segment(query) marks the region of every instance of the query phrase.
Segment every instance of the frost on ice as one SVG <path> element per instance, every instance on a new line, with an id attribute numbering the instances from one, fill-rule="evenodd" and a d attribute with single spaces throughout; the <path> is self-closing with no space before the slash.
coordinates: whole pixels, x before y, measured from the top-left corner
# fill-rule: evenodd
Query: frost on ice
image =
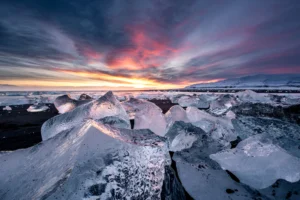
<path id="1" fill-rule="evenodd" d="M 46 121 L 42 126 L 41 132 L 43 141 L 50 138 L 61 132 L 69 129 L 76 126 L 81 123 L 89 119 L 99 120 L 103 118 L 113 116 L 119 118 L 123 125 L 127 123 L 127 128 L 131 127 L 130 126 L 129 118 L 126 112 L 119 102 L 115 97 L 112 92 L 108 92 L 103 96 L 98 99 L 85 104 L 78 107 L 71 111 L 54 117 Z"/>
<path id="2" fill-rule="evenodd" d="M 188 122 L 188 120 L 186 112 L 181 106 L 177 105 L 173 106 L 172 106 L 165 115 L 166 120 L 167 124 L 167 129 L 168 129 L 175 123 L 173 122 L 179 121 Z"/>
<path id="3" fill-rule="evenodd" d="M 153 103 L 143 100 L 131 98 L 129 101 L 123 102 L 122 103 L 123 106 L 132 120 L 134 117 L 134 129 L 149 129 L 156 134 L 161 136 L 165 135 L 166 131 L 166 127 L 167 125 L 165 117 L 163 114 L 161 109 Z"/>
<path id="4" fill-rule="evenodd" d="M 242 182 L 254 188 L 258 189 L 262 189 L 267 187 L 271 185 L 278 179 L 283 179 L 290 182 L 296 182 L 300 180 L 300 159 L 289 154 L 284 150 L 267 139 L 262 138 L 258 135 L 259 136 L 253 136 L 246 139 L 239 143 L 235 149 L 225 150 L 221 152 L 214 154 L 210 155 L 210 158 L 214 160 L 220 164 L 222 168 L 230 171 L 236 175 L 240 180 Z"/>
<path id="5" fill-rule="evenodd" d="M 67 130 L 44 142 L 30 148 L 16 151 L 2 155 L 0 159 L 1 166 L 0 171 L 0 196 L 2 200 L 23 199 L 133 199 L 160 199 L 161 190 L 164 179 L 165 167 L 168 163 L 168 159 L 166 147 L 164 139 L 148 131 L 118 129 L 98 123 L 92 120 L 88 121 L 73 128 Z"/>
<path id="6" fill-rule="evenodd" d="M 199 108 L 205 109 L 209 108 L 209 103 L 206 98 L 205 95 L 201 95 L 197 96 L 183 96 L 178 99 L 178 104 L 183 107 L 193 106 Z"/>
<path id="7" fill-rule="evenodd" d="M 49 107 L 44 104 L 40 103 L 36 104 L 29 106 L 30 107 L 26 110 L 29 112 L 40 112 L 45 111 L 49 109 Z"/>

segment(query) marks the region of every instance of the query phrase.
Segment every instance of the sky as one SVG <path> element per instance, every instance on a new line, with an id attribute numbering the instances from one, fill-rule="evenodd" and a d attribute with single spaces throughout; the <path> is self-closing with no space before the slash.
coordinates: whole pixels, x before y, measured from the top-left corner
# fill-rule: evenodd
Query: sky
<path id="1" fill-rule="evenodd" d="M 27 88 L 54 90 L 59 89 L 96 89 L 101 90 L 110 89 L 114 90 L 131 89 L 158 89 L 181 88 L 190 84 L 213 82 L 230 78 L 256 74 L 291 74 L 300 73 L 300 1 L 295 0 L 178 0 L 45 0 L 1 0 L 0 5 L 0 88 Z"/>

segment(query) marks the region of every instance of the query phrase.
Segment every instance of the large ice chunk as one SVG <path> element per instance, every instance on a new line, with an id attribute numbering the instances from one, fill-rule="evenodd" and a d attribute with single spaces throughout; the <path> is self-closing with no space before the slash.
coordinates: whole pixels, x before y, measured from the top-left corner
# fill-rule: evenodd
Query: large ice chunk
<path id="1" fill-rule="evenodd" d="M 244 139 L 248 137 L 256 135 L 260 135 L 264 138 L 268 138 L 272 140 L 274 144 L 278 145 L 287 151 L 291 154 L 300 158 L 299 144 L 300 138 L 300 126 L 295 124 L 276 119 L 268 118 L 251 117 L 245 116 L 240 116 L 240 117 L 232 121 L 235 128 L 236 133 L 238 134 L 240 138 Z"/>
<path id="2" fill-rule="evenodd" d="M 183 107 L 194 106 L 194 107 L 206 109 L 209 108 L 209 103 L 205 97 L 204 95 L 199 95 L 201 96 L 183 96 L 178 99 L 178 101 L 179 105 Z"/>
<path id="3" fill-rule="evenodd" d="M 217 115 L 221 115 L 223 114 L 230 109 L 230 108 L 238 103 L 235 97 L 229 94 L 224 94 L 226 95 L 221 95 L 215 100 L 210 103 L 210 109 L 209 107 L 210 112 L 215 114 Z"/>
<path id="4" fill-rule="evenodd" d="M 263 139 L 259 136 L 253 136 L 241 141 L 235 149 L 225 150 L 221 152 L 214 154 L 210 155 L 210 158 L 214 160 L 220 164 L 222 168 L 230 171 L 238 177 L 240 181 L 254 188 L 261 189 L 265 188 L 271 185 L 278 179 L 282 179 L 286 180 L 290 182 L 296 182 L 300 180 L 300 159 L 289 154 L 284 150 L 278 146 L 273 144 L 270 140 Z"/>
<path id="5" fill-rule="evenodd" d="M 24 199 L 45 199 L 49 200 L 60 199 L 139 199 L 156 200 L 160 199 L 161 190 L 164 179 L 165 166 L 168 162 L 167 151 L 164 139 L 154 134 L 148 130 L 140 130 L 118 129 L 89 120 L 85 123 L 81 124 L 33 147 L 4 154 L 0 158 L 0 194 L 1 200 Z"/>
<path id="6" fill-rule="evenodd" d="M 93 99 L 87 95 L 86 94 L 82 94 L 79 98 L 79 100 L 72 99 L 69 95 L 64 95 L 60 96 L 55 99 L 54 104 L 56 108 L 59 112 L 60 113 L 65 113 L 70 111 L 81 105 L 85 104 L 92 101 Z"/>
<path id="7" fill-rule="evenodd" d="M 137 112 L 144 108 L 146 104 L 150 105 L 152 103 L 145 100 L 133 98 L 130 98 L 129 100 L 122 102 L 121 103 L 121 104 L 124 108 L 126 111 L 130 119 L 134 119 L 135 117 L 136 112 Z"/>
<path id="8" fill-rule="evenodd" d="M 174 95 L 170 95 L 169 98 L 172 103 L 178 103 L 178 101 L 181 97 L 186 96 L 188 95 L 182 94 L 172 94 Z"/>
<path id="9" fill-rule="evenodd" d="M 192 165 L 175 156 L 176 166 L 179 177 L 185 189 L 193 199 L 198 200 L 208 199 L 215 200 L 239 200 L 260 199 L 264 199 L 260 194 L 231 179 L 229 175 L 218 166 L 216 165 L 211 165 L 210 163 L 203 160 L 196 165 Z"/>
<path id="10" fill-rule="evenodd" d="M 204 199 L 245 199 L 250 199 L 258 195 L 250 189 L 246 187 L 242 184 L 236 182 L 232 180 L 226 172 L 222 170 L 220 166 L 214 161 L 209 158 L 209 154 L 215 153 L 219 151 L 225 147 L 219 145 L 216 141 L 212 140 L 204 131 L 197 131 L 199 136 L 197 140 L 193 143 L 192 147 L 184 150 L 175 152 L 172 159 L 176 161 L 176 166 L 179 177 L 185 189 L 193 199 L 199 200 Z M 259 196 L 261 198 L 263 196 Z"/>
<path id="11" fill-rule="evenodd" d="M 239 101 L 243 102 L 260 103 L 267 103 L 271 104 L 272 102 L 271 97 L 266 94 L 257 93 L 251 90 L 244 90 L 246 91 L 238 92 L 234 95 L 238 98 Z"/>
<path id="12" fill-rule="evenodd" d="M 174 151 L 172 152 L 179 151 L 192 147 L 193 143 L 199 139 L 204 134 L 206 134 L 203 130 L 189 123 L 185 123 L 182 121 L 176 121 L 171 127 L 165 136 L 169 141 L 169 147 L 170 151 Z"/>
<path id="13" fill-rule="evenodd" d="M 227 118 L 215 117 L 204 111 L 198 109 L 194 107 L 188 107 L 186 110 L 187 116 L 190 122 L 194 125 L 201 128 L 202 129 L 214 139 L 225 145 L 229 143 L 228 142 L 232 141 L 236 139 L 236 135 L 234 131 L 233 126 L 230 119 Z"/>
<path id="14" fill-rule="evenodd" d="M 163 114 L 161 109 L 153 103 L 149 102 L 145 100 L 131 98 L 130 100 L 122 103 L 123 107 L 125 108 L 131 119 L 134 118 L 134 129 L 149 129 L 155 133 L 156 134 L 162 136 L 164 136 L 166 132 L 166 127 L 167 125 L 165 117 Z"/>
<path id="15" fill-rule="evenodd" d="M 253 104 L 251 103 L 243 103 L 230 109 L 238 115 L 250 116 L 255 117 L 263 117 L 276 118 L 281 120 L 300 124 L 300 117 L 299 119 L 300 113 L 300 105 L 295 105 L 287 107 L 275 106 L 266 104 L 258 103 Z"/>
<path id="16" fill-rule="evenodd" d="M 50 138 L 63 131 L 71 128 L 76 126 L 81 123 L 89 119 L 99 120 L 103 118 L 113 116 L 118 118 L 124 122 L 128 124 L 127 128 L 130 128 L 130 124 L 128 116 L 126 112 L 119 102 L 115 97 L 112 92 L 107 92 L 106 94 L 97 100 L 90 102 L 78 107 L 71 111 L 54 117 L 46 121 L 42 126 L 41 132 L 43 141 Z"/>
<path id="17" fill-rule="evenodd" d="M 72 110 L 76 107 L 76 100 L 72 99 L 69 95 L 64 95 L 57 97 L 54 102 L 54 104 L 59 113 L 63 113 L 68 112 Z"/>
<path id="18" fill-rule="evenodd" d="M 173 157 L 176 157 L 183 161 L 196 166 L 201 163 L 202 163 L 204 159 L 206 161 L 212 165 L 218 165 L 216 162 L 212 161 L 209 157 L 209 155 L 222 151 L 222 150 L 230 148 L 229 146 L 225 146 L 221 145 L 216 141 L 209 136 L 201 129 L 197 127 L 193 126 L 192 126 L 188 123 L 180 122 L 176 122 L 177 126 L 180 128 L 186 128 L 185 132 L 187 133 L 191 132 L 191 136 L 196 136 L 197 140 L 193 141 L 191 147 L 189 143 L 185 143 L 191 148 L 181 148 L 183 149 L 179 151 L 176 151 Z M 173 140 L 177 137 L 176 133 L 173 137 L 174 138 L 166 137 L 169 141 L 169 147 Z M 172 132 L 171 132 L 167 133 L 171 135 Z M 176 131 L 175 127 L 173 130 Z M 180 131 L 179 133 L 178 135 L 180 135 Z"/>
<path id="19" fill-rule="evenodd" d="M 175 105 L 171 107 L 165 115 L 165 116 L 167 123 L 167 129 L 168 129 L 175 123 L 173 122 L 180 121 L 187 122 L 189 121 L 187 117 L 186 112 L 182 107 L 178 105 Z"/>

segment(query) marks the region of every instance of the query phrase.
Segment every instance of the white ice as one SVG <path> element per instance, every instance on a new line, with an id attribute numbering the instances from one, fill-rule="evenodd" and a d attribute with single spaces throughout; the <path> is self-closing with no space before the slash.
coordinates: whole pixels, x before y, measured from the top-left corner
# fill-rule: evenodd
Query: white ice
<path id="1" fill-rule="evenodd" d="M 4 108 L 3 106 L 3 110 L 10 111 L 13 109 L 9 106 L 5 106 Z"/>
<path id="2" fill-rule="evenodd" d="M 165 117 L 167 122 L 167 130 L 173 125 L 175 121 L 180 121 L 187 122 L 189 121 L 187 117 L 186 111 L 180 106 L 178 105 L 174 105 L 169 109 L 167 113 L 165 113 Z"/>
<path id="3" fill-rule="evenodd" d="M 235 119 L 236 118 L 236 114 L 232 111 L 231 110 L 227 112 L 225 116 L 229 119 Z"/>
<path id="4" fill-rule="evenodd" d="M 43 104 L 37 104 L 33 105 L 29 106 L 30 107 L 26 110 L 29 112 L 41 112 L 45 111 L 49 109 L 49 107 Z"/>

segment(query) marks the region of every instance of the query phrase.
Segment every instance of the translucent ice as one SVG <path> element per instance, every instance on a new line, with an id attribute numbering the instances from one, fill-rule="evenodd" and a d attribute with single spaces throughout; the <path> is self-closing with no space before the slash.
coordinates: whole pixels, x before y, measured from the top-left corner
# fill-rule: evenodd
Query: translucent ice
<path id="1" fill-rule="evenodd" d="M 164 179 L 165 167 L 168 164 L 166 147 L 164 139 L 146 130 L 146 131 L 123 129 L 117 129 L 90 120 L 71 129 L 65 131 L 48 140 L 33 147 L 4 154 L 0 157 L 1 168 L 0 169 L 0 194 L 1 200 L 24 199 L 45 199 L 49 200 L 60 199 L 137 199 L 156 200 L 160 199 L 161 190 Z"/>
<path id="2" fill-rule="evenodd" d="M 77 100 L 71 98 L 69 95 L 64 95 L 60 96 L 55 99 L 54 104 L 56 108 L 59 112 L 60 113 L 65 113 L 70 111 L 79 106 L 89 102 L 92 101 L 92 98 L 89 98 L 87 95 L 83 94 L 83 96 L 81 95 L 78 102 Z"/>
<path id="3" fill-rule="evenodd" d="M 182 94 L 176 94 L 174 95 L 170 95 L 169 99 L 170 99 L 172 103 L 178 103 L 178 101 L 181 97 L 186 96 L 188 95 Z"/>
<path id="4" fill-rule="evenodd" d="M 240 116 L 240 117 L 232 121 L 236 131 L 240 138 L 244 139 L 248 137 L 256 135 L 260 135 L 264 138 L 268 138 L 272 140 L 274 144 L 278 145 L 287 151 L 291 154 L 300 158 L 299 144 L 300 138 L 300 126 L 296 124 L 291 123 L 276 119 L 270 118 L 251 117 L 245 116 Z"/>
<path id="5" fill-rule="evenodd" d="M 76 100 L 72 99 L 69 95 L 62 95 L 64 96 L 60 96 L 55 99 L 54 104 L 56 108 L 59 112 L 59 113 L 63 113 L 68 112 L 72 110 L 76 107 Z"/>
<path id="6" fill-rule="evenodd" d="M 261 195 L 257 196 L 254 192 L 247 188 L 245 188 L 243 184 L 238 183 L 231 179 L 229 175 L 218 166 L 213 166 L 206 162 L 204 160 L 196 165 L 192 165 L 179 159 L 175 157 L 176 162 L 176 166 L 178 173 L 180 179 L 184 187 L 193 199 L 198 200 L 243 200 L 256 199 L 255 197 L 259 197 L 258 199 L 262 199 Z"/>
<path id="7" fill-rule="evenodd" d="M 169 141 L 169 150 L 174 152 L 176 151 L 180 151 L 184 149 L 190 148 L 196 140 L 200 137 L 201 137 L 204 132 L 203 130 L 189 123 L 185 123 L 182 121 L 176 121 L 171 127 L 165 136 Z"/>
<path id="8" fill-rule="evenodd" d="M 204 111 L 198 109 L 194 107 L 188 107 L 186 110 L 187 116 L 190 122 L 194 125 L 201 128 L 202 129 L 213 138 L 223 144 L 227 146 L 228 142 L 232 141 L 236 139 L 236 135 L 235 133 L 230 119 L 227 118 L 215 117 Z"/>
<path id="9" fill-rule="evenodd" d="M 271 98 L 266 94 L 257 93 L 251 90 L 244 90 L 246 91 L 238 92 L 234 95 L 237 97 L 239 101 L 243 102 L 260 103 L 270 103 L 271 105 L 272 101 Z"/>
<path id="10" fill-rule="evenodd" d="M 92 99 L 93 98 L 86 94 L 81 94 L 78 100 L 80 100 L 80 101 Z"/>
<path id="11" fill-rule="evenodd" d="M 179 121 L 188 122 L 188 118 L 187 117 L 186 112 L 181 106 L 177 105 L 173 106 L 172 106 L 165 115 L 165 116 L 167 123 L 167 129 L 168 129 L 173 125 L 175 121 Z"/>
<path id="12" fill-rule="evenodd" d="M 203 109 L 209 108 L 209 103 L 205 97 L 204 95 L 199 95 L 201 96 L 183 96 L 178 99 L 178 102 L 180 106 L 184 107 L 193 106 L 199 108 L 205 108 Z"/>
<path id="13" fill-rule="evenodd" d="M 34 104 L 36 105 L 32 105 L 26 110 L 29 112 L 40 112 L 45 111 L 49 109 L 49 107 L 44 104 Z"/>
<path id="14" fill-rule="evenodd" d="M 210 103 L 210 109 L 209 107 L 210 112 L 215 114 L 217 115 L 221 115 L 223 114 L 231 108 L 232 106 L 237 104 L 235 97 L 229 94 L 224 94 L 226 95 L 222 95 L 215 100 Z"/>
<path id="15" fill-rule="evenodd" d="M 129 100 L 122 102 L 121 103 L 122 107 L 123 106 L 130 118 L 130 119 L 134 119 L 135 117 L 136 112 L 137 112 L 144 108 L 146 104 L 147 105 L 151 105 L 154 104 L 145 100 L 133 98 L 130 98 Z"/>
<path id="16" fill-rule="evenodd" d="M 118 118 L 127 124 L 129 129 L 130 125 L 129 118 L 126 112 L 119 102 L 115 97 L 112 92 L 107 92 L 106 94 L 97 100 L 87 103 L 81 106 L 77 107 L 69 112 L 56 116 L 46 121 L 42 126 L 41 132 L 43 141 L 50 138 L 61 132 L 69 129 L 76 126 L 81 123 L 89 119 L 99 120 L 103 118 L 113 116 Z"/>
<path id="17" fill-rule="evenodd" d="M 263 139 L 259 136 L 252 136 L 243 141 L 239 143 L 237 147 L 233 149 L 227 150 L 214 154 L 210 155 L 210 158 L 214 160 L 220 164 L 222 168 L 230 171 L 238 177 L 240 181 L 254 188 L 258 189 L 262 189 L 267 187 L 271 185 L 278 179 L 282 179 L 286 180 L 290 182 L 295 182 L 299 181 L 300 177 L 300 159 L 289 154 L 284 150 L 278 146 L 273 144 L 270 140 Z"/>
<path id="18" fill-rule="evenodd" d="M 129 115 L 132 120 L 134 117 L 134 129 L 149 129 L 155 133 L 156 134 L 161 136 L 165 135 L 166 131 L 166 127 L 167 125 L 165 117 L 163 114 L 161 109 L 153 103 L 149 102 L 145 100 L 131 98 L 129 101 L 123 102 L 122 103 L 123 106 Z"/>

